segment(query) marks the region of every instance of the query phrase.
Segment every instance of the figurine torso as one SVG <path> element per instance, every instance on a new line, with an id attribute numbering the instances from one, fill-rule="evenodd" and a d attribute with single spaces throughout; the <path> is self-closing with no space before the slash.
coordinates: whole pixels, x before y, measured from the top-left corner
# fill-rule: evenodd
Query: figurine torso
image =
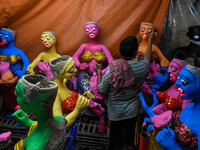
<path id="1" fill-rule="evenodd" d="M 18 61 L 20 58 L 20 53 L 21 53 L 23 52 L 19 49 L 15 47 L 13 42 L 9 43 L 6 47 L 2 48 L 0 48 L 0 52 L 1 52 L 0 54 L 2 54 L 6 56 L 7 56 L 7 58 L 11 59 L 12 57 L 16 60 L 17 61 L 14 61 L 10 62 L 10 68 L 9 68 L 12 72 L 18 70 L 22 68 L 22 67 L 19 61 Z M 15 56 L 17 59 L 14 58 Z"/>
<path id="2" fill-rule="evenodd" d="M 83 44 L 83 46 L 84 50 L 83 48 L 83 54 L 88 51 L 93 55 L 91 55 L 92 59 L 90 61 L 86 62 L 88 65 L 89 66 L 87 70 L 88 72 L 93 73 L 94 71 L 94 67 L 97 62 L 97 60 L 93 58 L 96 53 L 97 55 L 97 52 L 104 52 L 102 46 L 103 48 L 103 45 L 96 43 L 98 44 L 87 43 Z M 105 58 L 105 55 L 101 55 L 100 57 Z M 100 60 L 102 60 L 101 58 Z"/>

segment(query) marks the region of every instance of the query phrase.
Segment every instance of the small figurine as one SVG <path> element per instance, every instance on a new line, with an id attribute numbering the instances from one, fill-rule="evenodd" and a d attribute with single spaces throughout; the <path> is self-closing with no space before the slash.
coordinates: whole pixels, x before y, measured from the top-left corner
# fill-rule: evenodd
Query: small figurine
<path id="1" fill-rule="evenodd" d="M 54 80 L 58 85 L 58 93 L 54 104 L 53 111 L 54 116 L 59 115 L 67 116 L 70 112 L 74 110 L 76 103 L 76 102 L 80 95 L 74 91 L 70 91 L 63 83 L 67 81 L 72 79 L 73 74 L 77 72 L 73 58 L 67 55 L 64 55 L 62 56 L 52 60 L 50 63 L 50 67 L 55 77 Z M 101 107 L 101 105 L 91 100 L 94 97 L 92 93 L 91 92 L 87 92 L 83 95 L 87 97 L 89 102 L 89 106 L 97 115 L 101 115 L 105 110 Z"/>
<path id="2" fill-rule="evenodd" d="M 1 28 L 0 31 L 0 61 L 5 62 L 9 62 L 9 69 L 13 74 L 14 76 L 10 78 L 12 81 L 8 80 L 8 84 L 4 83 L 2 88 L 3 88 L 4 93 L 3 91 L 4 108 L 9 111 L 14 111 L 14 109 L 17 104 L 16 96 L 15 96 L 14 92 L 17 80 L 15 76 L 17 76 L 17 78 L 21 78 L 24 74 L 25 75 L 27 67 L 30 63 L 27 57 L 24 52 L 20 49 L 16 48 L 14 44 L 14 40 L 16 32 L 10 29 L 6 28 Z M 14 77 L 14 80 L 11 79 Z M 11 76 L 13 75 L 11 74 L 10 74 Z M 9 78 L 7 77 L 6 77 L 7 79 Z"/>
<path id="3" fill-rule="evenodd" d="M 138 53 L 139 51 L 138 55 L 139 55 L 138 57 L 142 57 L 144 55 L 148 45 L 148 40 L 152 31 L 155 29 L 155 25 L 151 23 L 146 22 L 142 22 L 140 26 L 140 34 L 142 38 L 142 40 L 139 45 L 140 45 L 139 48 Z M 160 61 L 160 65 L 163 67 L 168 68 L 169 62 L 165 57 L 157 46 L 152 44 L 152 53 L 153 51 L 152 55 L 156 55 L 154 56 Z M 140 59 L 142 58 L 138 58 Z"/>
<path id="4" fill-rule="evenodd" d="M 173 51 L 172 57 L 180 59 L 189 61 L 190 62 L 194 65 L 198 67 L 200 67 L 200 25 L 196 25 L 198 26 L 190 26 L 188 29 L 188 31 L 186 35 L 190 38 L 190 44 L 188 46 L 182 47 L 177 48 L 174 50 Z"/>
<path id="5" fill-rule="evenodd" d="M 37 65 L 37 63 L 41 61 L 45 61 L 49 62 L 55 58 L 59 57 L 60 55 L 57 53 L 55 44 L 56 42 L 56 34 L 54 32 L 50 31 L 44 31 L 43 33 L 42 31 L 41 38 L 42 42 L 47 49 L 48 47 L 48 51 L 42 52 L 41 52 L 27 68 L 26 72 L 29 74 L 35 74 L 34 70 Z"/>
<path id="6" fill-rule="evenodd" d="M 15 47 L 14 42 L 14 40 L 16 32 L 10 29 L 6 28 L 1 28 L 0 31 L 0 39 L 1 41 L 0 46 L 1 44 L 0 53 L 0 61 L 8 61 L 10 64 L 10 68 L 9 66 L 10 71 L 11 71 L 19 78 L 21 78 L 26 72 L 27 67 L 30 63 L 27 57 L 22 50 L 19 49 Z M 24 62 L 23 63 L 23 66 L 22 66 L 20 61 Z"/>
<path id="7" fill-rule="evenodd" d="M 200 125 L 199 121 L 200 111 L 200 96 L 199 98 L 200 90 L 200 68 L 191 65 L 187 65 L 180 71 L 178 80 L 177 80 L 175 84 L 179 87 L 180 95 L 182 99 L 192 99 L 195 101 L 194 102 L 187 105 L 183 110 L 178 113 L 174 115 L 175 121 L 176 123 L 175 130 L 170 129 L 169 127 L 164 129 L 157 134 L 156 139 L 159 143 L 165 150 L 169 150 L 173 149 L 175 150 L 188 149 L 195 148 L 199 150 L 200 148 L 198 142 L 199 144 L 198 139 L 200 139 Z"/>
<path id="8" fill-rule="evenodd" d="M 52 111 L 53 106 L 57 93 L 58 86 L 56 83 L 41 75 L 24 75 L 19 81 L 16 87 L 17 101 L 21 108 L 16 111 L 12 116 L 15 116 L 16 120 L 22 125 L 28 126 L 30 127 L 28 135 L 26 138 L 23 138 L 15 145 L 14 150 L 22 150 L 20 149 L 32 150 L 33 148 L 36 150 L 54 149 L 56 150 L 65 149 L 66 139 L 66 127 L 69 127 L 73 123 L 75 119 L 78 115 L 84 108 L 88 106 L 88 100 L 81 95 L 77 101 L 75 109 L 69 115 L 65 117 L 60 115 L 61 116 L 53 116 Z M 37 117 L 37 121 L 31 121 L 27 115 L 28 111 L 34 113 Z"/>
<path id="9" fill-rule="evenodd" d="M 102 100 L 104 97 L 100 94 L 98 93 L 97 84 L 97 76 L 95 70 L 94 72 L 94 67 L 96 63 L 101 63 L 101 64 L 107 60 L 107 62 L 108 62 L 114 59 L 113 58 L 111 54 L 107 48 L 103 45 L 98 43 L 98 39 L 97 38 L 99 31 L 99 24 L 96 22 L 87 22 L 85 25 L 85 29 L 86 33 L 90 39 L 90 41 L 91 42 L 82 44 L 73 56 L 73 58 L 77 67 L 81 69 L 80 70 L 78 74 L 78 92 L 81 94 L 89 90 L 91 90 L 96 98 L 100 100 Z M 102 68 L 102 75 L 104 75 L 104 74 L 107 69 L 108 68 Z"/>
<path id="10" fill-rule="evenodd" d="M 85 29 L 86 33 L 90 39 L 90 41 L 91 42 L 82 44 L 73 56 L 76 65 L 80 70 L 78 73 L 78 93 L 83 94 L 88 91 L 92 91 L 92 92 L 97 100 L 103 100 L 105 96 L 105 95 L 100 94 L 97 87 L 97 74 L 94 70 L 94 66 L 98 63 L 102 63 L 101 64 L 107 60 L 108 64 L 111 60 L 114 60 L 109 50 L 103 45 L 98 43 L 98 39 L 97 38 L 99 31 L 99 25 L 97 22 L 93 21 L 94 22 L 87 22 L 85 25 Z M 100 117 L 100 127 L 98 131 L 100 132 L 104 132 L 105 130 L 105 122 L 104 117 Z M 102 70 L 101 75 L 103 76 L 105 73 L 108 67 L 104 68 L 102 64 Z"/>
<path id="11" fill-rule="evenodd" d="M 187 105 L 191 103 L 191 100 L 184 100 L 180 97 L 180 93 L 179 88 L 178 86 L 174 84 L 168 90 L 164 91 L 155 91 L 155 89 L 152 89 L 154 102 L 152 106 L 150 107 L 147 105 L 142 95 L 142 93 L 140 93 L 140 97 L 142 102 L 142 104 L 149 117 L 144 119 L 143 127 L 147 125 L 147 122 L 152 123 L 153 123 L 153 128 L 151 123 L 148 127 L 149 131 L 153 130 L 152 137 L 151 135 L 151 140 L 155 140 L 154 139 L 157 133 L 157 130 L 159 130 L 164 127 L 170 122 L 173 117 L 174 119 L 173 115 L 178 111 L 179 112 L 184 109 Z M 187 62 L 180 60 L 174 58 L 170 63 L 169 66 L 168 72 L 170 75 L 170 79 L 174 82 L 178 79 L 178 75 L 179 73 L 183 68 L 183 67 L 187 65 Z M 145 89 L 147 93 L 152 94 L 147 84 L 146 85 Z M 158 100 L 163 103 L 159 104 Z M 156 142 L 154 141 L 154 143 L 158 143 Z M 157 146 L 159 145 L 154 144 Z M 153 146 L 155 145 L 150 145 Z"/>
<path id="12" fill-rule="evenodd" d="M 68 89 L 64 82 L 67 82 L 67 80 L 72 80 L 72 78 L 73 74 L 77 72 L 73 58 L 67 55 L 62 56 L 52 60 L 49 64 L 51 70 L 54 75 L 54 80 L 58 85 L 58 91 L 56 99 L 54 103 L 53 110 L 53 115 L 55 116 L 59 115 L 66 116 L 71 112 L 73 111 L 76 105 L 77 101 L 80 97 L 81 95 L 75 92 Z M 90 92 L 85 92 L 84 95 L 88 100 L 89 105 L 88 106 L 92 111 L 93 112 L 99 116 L 103 114 L 105 112 L 104 108 L 102 108 L 100 104 L 97 103 L 92 100 L 94 97 L 92 93 Z M 77 128 L 76 124 L 75 126 L 71 126 L 67 133 L 68 134 L 70 135 L 68 141 L 71 141 L 68 143 L 75 143 L 76 136 L 75 132 Z M 78 118 L 75 123 L 78 124 Z M 74 145 L 70 145 L 71 149 Z"/>

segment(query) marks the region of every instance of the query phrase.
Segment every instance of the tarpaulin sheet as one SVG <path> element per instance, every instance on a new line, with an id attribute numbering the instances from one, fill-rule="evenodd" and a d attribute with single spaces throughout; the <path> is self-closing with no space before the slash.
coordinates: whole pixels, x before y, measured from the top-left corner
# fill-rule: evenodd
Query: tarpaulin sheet
<path id="1" fill-rule="evenodd" d="M 144 21 L 154 23 L 158 34 L 155 44 L 158 44 L 169 2 L 169 0 L 0 0 L 0 27 L 5 27 L 7 26 L 17 32 L 15 42 L 16 47 L 22 49 L 31 61 L 36 58 L 39 53 L 47 49 L 43 46 L 41 42 L 40 36 L 43 31 L 52 31 L 56 33 L 57 37 L 57 51 L 62 55 L 66 54 L 72 56 L 82 43 L 86 43 L 90 40 L 85 33 L 84 28 L 84 24 L 89 21 L 97 21 L 100 26 L 100 32 L 98 38 L 100 43 L 106 46 L 110 51 L 114 58 L 119 58 L 119 44 L 121 40 L 127 36 L 132 36 L 130 35 L 138 36 L 139 27 L 140 23 Z"/>

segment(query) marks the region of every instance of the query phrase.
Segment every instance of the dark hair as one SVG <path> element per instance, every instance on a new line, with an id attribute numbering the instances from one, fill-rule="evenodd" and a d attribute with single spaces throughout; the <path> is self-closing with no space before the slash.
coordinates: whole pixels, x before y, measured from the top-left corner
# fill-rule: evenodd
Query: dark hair
<path id="1" fill-rule="evenodd" d="M 122 56 L 122 57 L 127 58 L 131 58 L 135 57 L 137 53 L 136 53 L 138 50 L 138 41 L 136 37 L 133 36 L 129 36 L 127 37 L 121 41 L 120 46 L 120 52 Z"/>

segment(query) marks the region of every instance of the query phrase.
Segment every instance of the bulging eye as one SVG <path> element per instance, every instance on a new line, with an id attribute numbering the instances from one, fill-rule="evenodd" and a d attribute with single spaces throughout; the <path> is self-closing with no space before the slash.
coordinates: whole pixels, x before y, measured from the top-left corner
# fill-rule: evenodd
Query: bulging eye
<path id="1" fill-rule="evenodd" d="M 182 84 L 185 86 L 189 84 L 188 82 L 187 82 L 183 79 L 181 79 Z"/>
<path id="2" fill-rule="evenodd" d="M 144 32 L 144 29 L 141 29 L 141 32 Z"/>
<path id="3" fill-rule="evenodd" d="M 47 37 L 47 40 L 50 40 L 50 37 Z"/>
<path id="4" fill-rule="evenodd" d="M 199 35 L 194 35 L 194 39 L 197 40 L 199 39 Z"/>
<path id="5" fill-rule="evenodd" d="M 151 33 L 153 31 L 149 30 L 148 29 L 148 33 Z"/>
<path id="6" fill-rule="evenodd" d="M 42 42 L 44 39 L 42 36 L 41 38 Z"/>
<path id="7" fill-rule="evenodd" d="M 85 29 L 86 32 L 90 31 L 88 30 L 90 29 Z"/>
<path id="8" fill-rule="evenodd" d="M 2 34 L 0 34 L 0 37 L 2 37 Z"/>
<path id="9" fill-rule="evenodd" d="M 175 72 L 177 70 L 174 68 L 172 68 L 172 71 Z"/>
<path id="10" fill-rule="evenodd" d="M 5 38 L 9 38 L 9 36 L 7 35 L 5 35 Z"/>
<path id="11" fill-rule="evenodd" d="M 72 68 L 68 71 L 71 73 L 73 73 L 74 69 L 75 68 Z"/>
<path id="12" fill-rule="evenodd" d="M 97 28 L 92 28 L 92 31 L 95 31 L 96 29 Z"/>

